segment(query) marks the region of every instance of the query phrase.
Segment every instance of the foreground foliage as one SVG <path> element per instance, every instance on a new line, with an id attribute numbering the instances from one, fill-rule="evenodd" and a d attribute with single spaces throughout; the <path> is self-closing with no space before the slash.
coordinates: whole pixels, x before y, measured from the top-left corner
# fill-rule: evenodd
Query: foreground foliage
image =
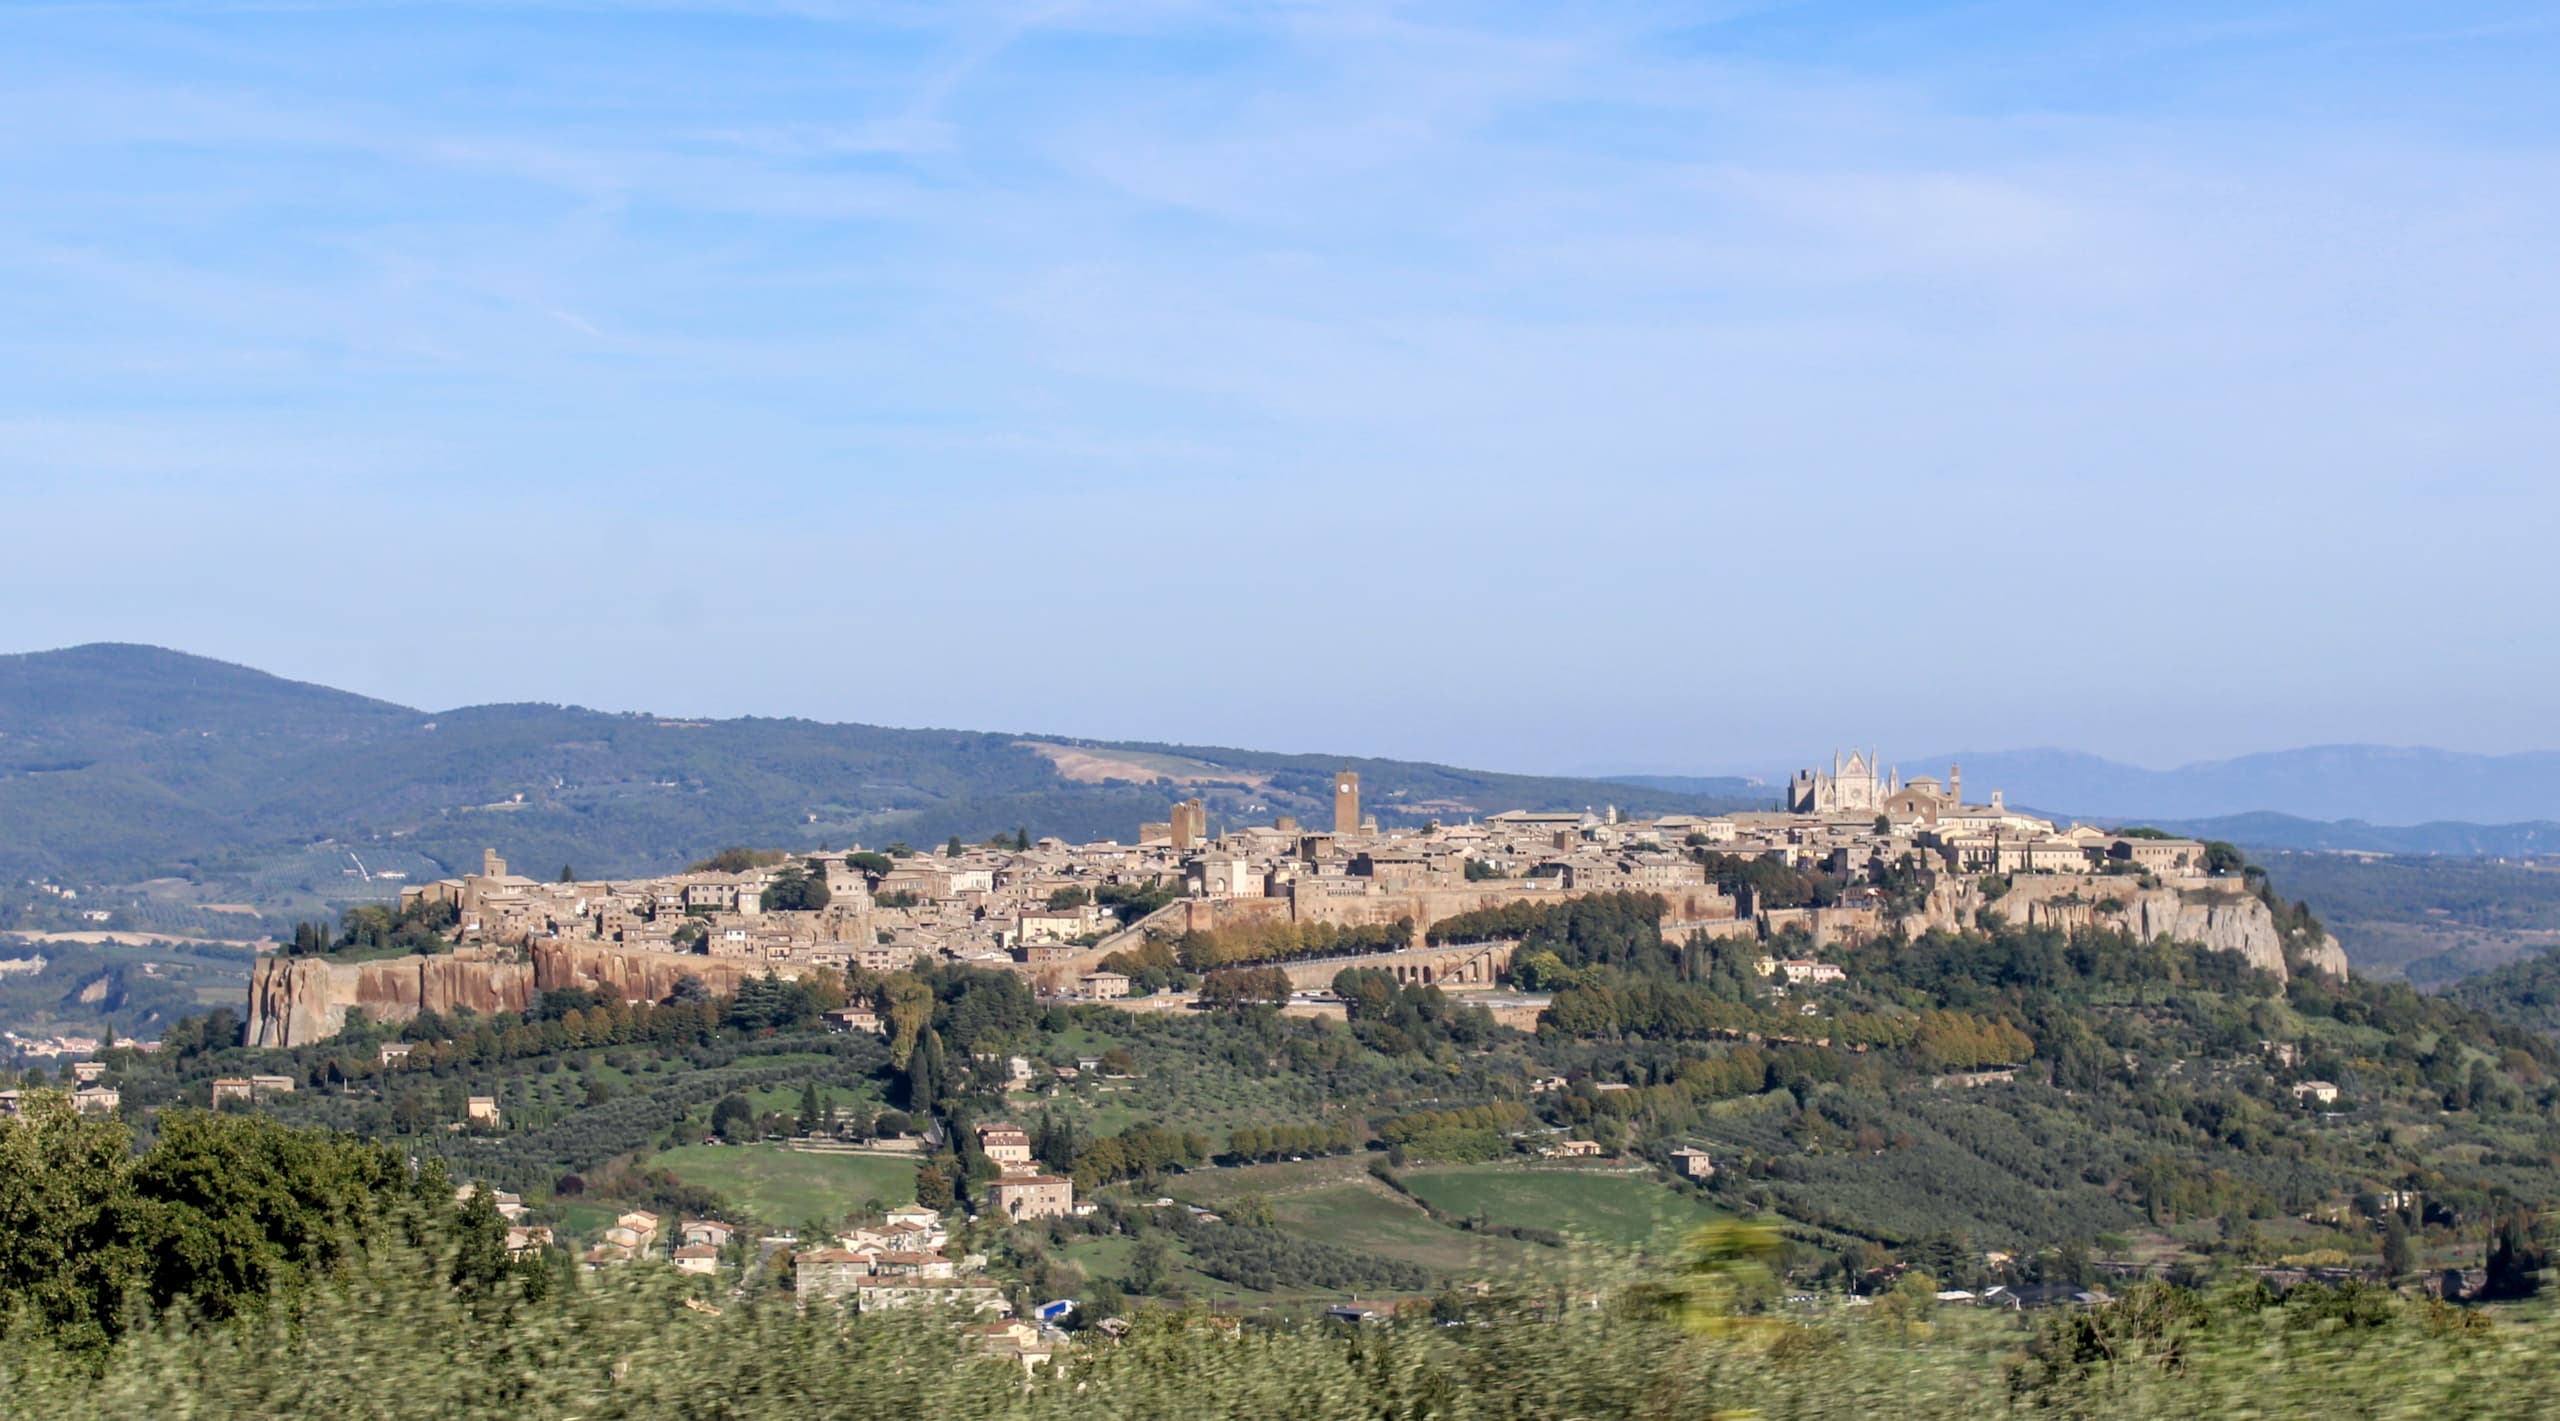
<path id="1" fill-rule="evenodd" d="M 860 1414 L 966 1418 L 1563 1417 L 2154 1417 L 2170 1415 L 2547 1416 L 2560 1408 L 2560 1379 L 2547 1366 L 2560 1321 L 2536 1311 L 2495 1319 L 2362 1289 L 2203 1297 L 2155 1286 L 2103 1310 L 2028 1323 L 2004 1314 L 1931 1315 L 1924 1292 L 1813 1321 L 1737 1315 L 1751 1278 L 1732 1246 L 1718 1245 L 1702 1268 L 1654 1288 L 1450 1301 L 1384 1326 L 1293 1325 L 1228 1334 L 1192 1316 L 1144 1313 L 1128 1340 L 1065 1351 L 1065 1374 L 1026 1381 L 1014 1363 L 982 1357 L 952 1319 L 915 1312 L 858 1318 L 794 1310 L 785 1299 L 688 1304 L 676 1275 L 651 1267 L 616 1270 L 534 1301 L 454 1289 L 425 1254 L 378 1247 L 310 1306 L 217 1325 L 174 1317 L 128 1334 L 97 1365 L 22 1333 L 0 1345 L 0 1389 L 13 1413 L 71 1421 L 136 1415 L 304 1417 L 749 1418 Z"/>
<path id="2" fill-rule="evenodd" d="M 1258 1318 L 1239 1332 L 1147 1307 L 1125 1342 L 1087 1333 L 1060 1350 L 1061 1369 L 1030 1379 L 951 1315 L 801 1312 L 785 1290 L 729 1292 L 647 1262 L 583 1277 L 556 1264 L 510 1265 L 488 1196 L 457 1209 L 438 1163 L 413 1164 L 385 1148 L 254 1119 L 169 1111 L 139 1153 L 120 1123 L 73 1115 L 58 1096 L 43 1096 L 28 1120 L 0 1124 L 0 1393 L 6 1414 L 75 1420 L 126 1416 L 732 1418 L 857 1414 L 968 1418 L 1366 1416 L 1424 1418 L 1989 1416 L 2125 1418 L 2169 1415 L 2542 1416 L 2560 1412 L 2560 1376 L 2547 1367 L 2560 1322 L 2549 1308 L 2463 1309 L 2357 1284 L 2276 1292 L 2250 1282 L 2208 1294 L 2144 1283 L 2106 1307 L 2034 1317 L 1937 1309 L 1933 1282 L 1916 1270 L 1868 1304 L 1794 1313 L 1779 1298 L 1780 1240 L 1763 1226 L 1719 1222 L 1699 1231 L 1683 1264 L 1654 1276 L 1566 1273 L 1478 1294 L 1449 1290 L 1377 1327 Z M 1174 1229 L 1239 1273 L 1314 1269 L 1322 1286 L 1357 1286 L 1352 1255 L 1292 1248 L 1243 1214 L 1225 1227 L 1176 1218 Z"/>

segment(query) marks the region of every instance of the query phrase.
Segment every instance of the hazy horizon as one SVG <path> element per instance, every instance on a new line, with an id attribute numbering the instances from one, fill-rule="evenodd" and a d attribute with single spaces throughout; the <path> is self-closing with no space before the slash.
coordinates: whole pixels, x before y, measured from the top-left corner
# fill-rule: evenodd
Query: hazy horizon
<path id="1" fill-rule="evenodd" d="M 2524 4 L 2412 17 L 2387 6 L 1883 7 L 880 6 L 748 3 L 243 6 L 177 1 L 1 11 L 0 292 L 0 479 L 21 538 L 0 574 L 17 647 L 149 641 L 423 707 L 514 700 L 1364 753 L 1529 771 L 1767 774 L 1846 743 L 2071 747 L 2152 769 L 2295 746 L 2368 742 L 2493 753 L 2544 741 L 2560 703 L 2537 567 L 2555 496 L 2534 458 L 2560 436 L 2560 181 L 2560 21 Z"/>
<path id="2" fill-rule="evenodd" d="M 1424 751 L 1392 753 L 1361 744 L 1261 744 L 1214 736 L 1177 739 L 1069 731 L 1056 726 L 974 723 L 896 724 L 845 717 L 801 717 L 813 721 L 866 724 L 906 730 L 929 729 L 1008 734 L 1069 736 L 1076 739 L 1117 742 L 1144 740 L 1198 749 L 1221 747 L 1273 754 L 1338 754 L 1348 757 L 1418 760 L 1483 771 L 1601 779 L 1651 777 L 1760 779 L 1773 790 L 1800 768 L 1827 769 L 1832 753 L 1875 753 L 1880 764 L 1909 776 L 1943 775 L 1951 763 L 1973 758 L 2079 757 L 2154 775 L 2201 769 L 2254 757 L 2334 750 L 2483 755 L 2487 757 L 2560 755 L 2560 751 L 2535 746 L 2499 751 L 2453 751 L 2441 746 L 2350 743 L 2258 747 L 2234 755 L 2164 764 L 2148 764 L 2084 746 L 1981 746 L 1905 756 L 1878 743 L 1803 749 L 1782 766 L 1617 764 L 1603 759 L 1545 764 L 1476 763 Z M 525 697 L 500 697 L 490 701 L 418 703 L 322 678 L 287 677 L 293 680 L 399 705 L 427 715 L 505 704 L 557 704 L 609 714 L 649 714 L 690 718 L 713 714 L 674 705 L 628 705 L 582 702 L 538 702 Z M 0 648 L 0 658 L 79 650 L 68 647 Z M 119 643 L 190 656 L 201 655 L 183 648 L 146 643 Z M 779 713 L 749 709 L 720 715 L 777 718 Z M 249 670 L 281 675 L 251 664 Z"/>

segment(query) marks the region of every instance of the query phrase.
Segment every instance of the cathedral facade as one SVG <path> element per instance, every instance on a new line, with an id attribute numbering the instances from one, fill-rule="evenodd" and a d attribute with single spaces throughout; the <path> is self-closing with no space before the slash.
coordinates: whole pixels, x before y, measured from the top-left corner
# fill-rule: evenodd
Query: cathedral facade
<path id="1" fill-rule="evenodd" d="M 1935 823 L 1942 812 L 1962 806 L 1961 767 L 1951 767 L 1946 782 L 1924 775 L 1903 782 L 1898 769 L 1884 767 L 1875 751 L 1852 751 L 1844 757 L 1836 750 L 1831 770 L 1801 769 L 1788 784 L 1787 806 L 1790 813 L 1809 815 L 1864 815 L 1884 813 L 1899 821 L 1916 820 Z"/>
<path id="2" fill-rule="evenodd" d="M 1836 750 L 1832 767 L 1828 774 L 1816 769 L 1801 769 L 1791 782 L 1787 801 L 1790 812 L 1802 814 L 1845 814 L 1878 812 L 1900 788 L 1898 772 L 1889 776 L 1879 764 L 1874 752 L 1851 751 L 1844 759 Z"/>

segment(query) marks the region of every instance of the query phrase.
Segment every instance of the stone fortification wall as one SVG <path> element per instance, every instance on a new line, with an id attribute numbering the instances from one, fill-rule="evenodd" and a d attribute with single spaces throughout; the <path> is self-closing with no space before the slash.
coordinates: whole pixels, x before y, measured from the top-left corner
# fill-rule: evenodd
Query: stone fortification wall
<path id="1" fill-rule="evenodd" d="M 1882 930 L 1881 916 L 1877 909 L 1861 907 L 1809 908 L 1763 909 L 1750 921 L 1763 936 L 1773 936 L 1793 928 L 1801 928 L 1809 934 L 1812 945 L 1818 948 L 1859 943 L 1875 936 Z"/>
<path id="2" fill-rule="evenodd" d="M 1555 904 L 1601 893 L 1644 892 L 1661 897 L 1667 905 L 1666 922 L 1730 921 L 1736 913 L 1733 899 L 1713 887 L 1698 886 L 1670 889 L 1625 889 L 1609 886 L 1575 890 L 1525 888 L 1520 881 L 1496 880 L 1456 886 L 1419 888 L 1340 897 L 1303 895 L 1291 911 L 1295 921 L 1324 921 L 1347 925 L 1384 925 L 1411 918 L 1418 947 L 1431 924 L 1469 912 L 1517 903 Z M 1220 900 L 1218 908 L 1222 923 L 1231 912 L 1240 915 L 1270 910 L 1246 905 L 1282 900 Z"/>
<path id="3" fill-rule="evenodd" d="M 1291 897 L 1250 897 L 1187 900 L 1153 922 L 1167 931 L 1209 931 L 1271 921 L 1326 922 L 1341 926 L 1379 926 L 1410 918 L 1414 925 L 1413 947 L 1426 947 L 1424 935 L 1430 925 L 1462 913 L 1519 902 L 1558 904 L 1595 893 L 1626 891 L 1653 892 L 1669 905 L 1665 921 L 1691 927 L 1730 923 L 1734 918 L 1735 902 L 1719 890 L 1705 886 L 1666 890 L 1524 888 L 1522 880 L 1496 880 L 1459 886 Z M 1111 953 L 1137 944 L 1117 935 L 1100 946 L 1045 958 L 1036 965 L 1017 965 L 1043 994 L 1064 994 Z"/>
<path id="4" fill-rule="evenodd" d="M 1337 975 L 1348 969 L 1367 968 L 1385 971 L 1400 981 L 1449 988 L 1493 986 L 1509 964 L 1517 946 L 1513 941 L 1445 946 L 1357 956 L 1310 959 L 1273 964 L 1285 973 L 1296 991 L 1328 989 Z"/>
<path id="5" fill-rule="evenodd" d="M 349 1011 L 361 1007 L 376 1021 L 406 1021 L 425 1009 L 444 1013 L 464 1005 L 479 1013 L 522 1012 L 544 991 L 569 986 L 609 992 L 631 1002 L 665 1000 L 684 976 L 697 976 L 714 994 L 733 993 L 740 983 L 767 970 L 762 960 L 628 950 L 607 945 L 538 942 L 528 952 L 464 949 L 445 955 L 340 963 L 312 957 L 270 957 L 260 962 L 250 982 L 245 1037 L 250 1046 L 287 1047 L 326 1039 L 342 1029 Z"/>

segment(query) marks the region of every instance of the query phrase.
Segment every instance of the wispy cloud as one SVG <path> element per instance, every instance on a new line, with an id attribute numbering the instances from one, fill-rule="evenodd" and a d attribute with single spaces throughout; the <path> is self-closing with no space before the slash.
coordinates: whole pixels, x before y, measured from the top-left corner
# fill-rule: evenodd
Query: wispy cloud
<path id="1" fill-rule="evenodd" d="M 2365 650 L 2464 616 L 2483 647 L 2549 633 L 2535 600 L 2500 594 L 2501 560 L 2553 509 L 2530 455 L 2560 433 L 2545 387 L 2560 350 L 2560 119 L 2534 76 L 2560 39 L 2526 6 L 2439 28 L 2289 7 L 2100 11 L 1147 3 L 174 4 L 0 11 L 0 483 L 54 500 L 115 488 L 194 508 L 259 480 L 331 497 L 263 500 L 230 517 L 298 541 L 402 524 L 450 490 L 488 521 L 594 542 L 578 521 L 708 530 L 699 556 L 776 602 L 931 591 L 960 626 L 1008 626 L 1025 587 L 1101 596 L 1131 587 L 1129 546 L 1178 564 L 1218 545 L 1204 586 L 1452 574 L 1522 563 L 1573 569 L 1624 630 L 1592 638 L 1587 606 L 1475 595 L 1421 657 L 1357 651 L 1375 707 L 1273 686 L 1266 712 L 1093 678 L 1037 694 L 951 667 L 866 714 L 1348 744 L 1522 764 L 1569 760 L 1561 711 L 1410 731 L 1451 665 L 1537 653 L 1559 681 L 1710 704 L 1733 753 L 1693 753 L 1676 725 L 1626 753 L 1731 764 L 1805 734 L 1872 735 L 1873 674 L 1836 651 L 1898 609 L 1963 623 L 1988 590 L 2052 626 L 2109 627 L 2108 589 L 2171 588 L 2211 619 L 2282 617 L 2285 636 L 2198 636 L 2133 671 L 2121 633 L 2065 636 L 2038 656 L 2057 693 L 2015 737 L 2183 757 L 2290 739 L 2276 699 L 2214 744 L 2182 697 L 2271 677 L 2330 707 L 2399 707 L 2323 734 L 2521 744 L 2560 707 L 2560 681 L 2414 725 Z M 1980 741 L 1965 717 L 1983 667 L 1946 655 L 1898 673 L 1897 730 L 1922 743 Z M 226 565 L 173 518 L 124 592 L 138 616 Z M 548 597 L 610 635 L 645 636 L 662 603 L 519 587 L 465 595 L 533 617 Z M 1702 601 L 1789 627 L 1719 659 L 1680 657 Z M 202 600 L 281 648 L 297 637 L 294 604 L 252 584 Z M 725 691 L 737 706 L 846 714 L 833 691 L 746 670 Z M 2522 501 L 2458 541 L 2419 532 L 2447 489 Z M 1197 652 L 1193 681 L 1265 682 L 1251 640 Z M 383 588 L 382 617 L 452 616 L 450 590 Z M 652 698 L 603 667 L 552 694 L 611 704 Z M 59 559 L 114 546 L 105 526 L 54 540 Z M 1727 707 L 1736 656 L 1765 692 Z M 1996 670 L 1999 636 L 1963 636 Z M 0 571 L 13 606 L 38 583 Z"/>

